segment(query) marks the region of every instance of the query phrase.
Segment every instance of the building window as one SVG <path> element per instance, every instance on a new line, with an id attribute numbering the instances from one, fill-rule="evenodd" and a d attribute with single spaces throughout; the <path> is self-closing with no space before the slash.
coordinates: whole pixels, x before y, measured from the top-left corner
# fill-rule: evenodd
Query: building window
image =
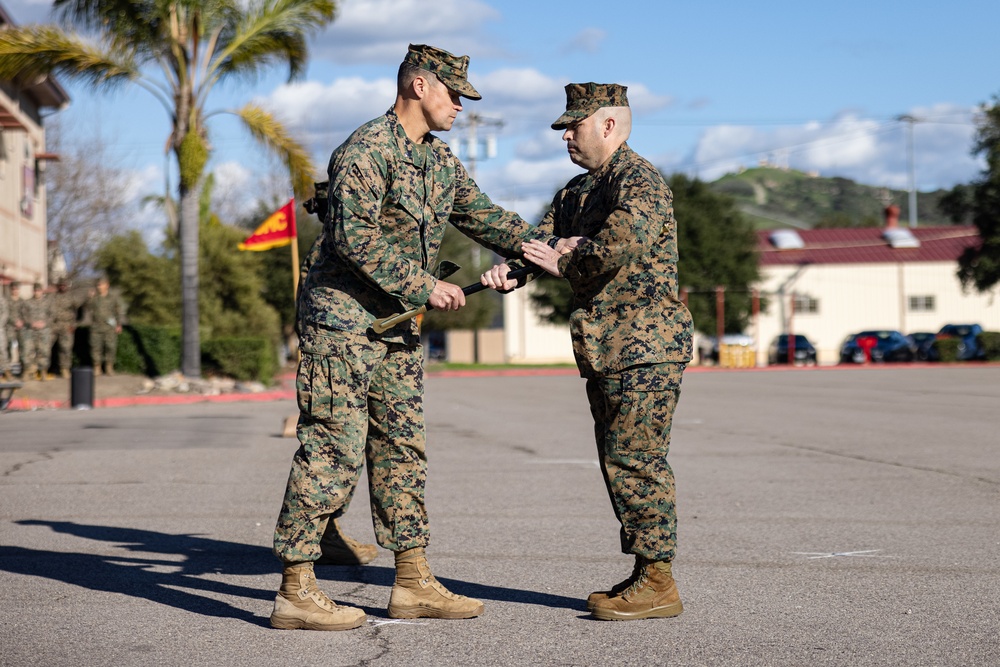
<path id="1" fill-rule="evenodd" d="M 801 295 L 794 295 L 794 311 L 798 314 L 819 314 L 819 304 L 818 299 L 812 297 Z"/>
<path id="2" fill-rule="evenodd" d="M 908 298 L 909 304 L 909 311 L 914 312 L 933 312 L 935 309 L 935 298 L 931 295 L 923 295 L 919 296 L 911 296 Z"/>

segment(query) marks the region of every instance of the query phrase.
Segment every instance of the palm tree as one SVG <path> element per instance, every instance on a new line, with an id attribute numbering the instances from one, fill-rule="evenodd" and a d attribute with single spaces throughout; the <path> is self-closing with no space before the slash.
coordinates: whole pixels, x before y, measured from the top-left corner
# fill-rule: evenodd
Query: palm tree
<path id="1" fill-rule="evenodd" d="M 182 296 L 182 372 L 188 377 L 200 376 L 200 348 L 198 294 L 198 267 L 199 195 L 211 149 L 207 121 L 217 113 L 235 113 L 257 141 L 282 158 L 289 170 L 294 192 L 301 196 L 310 187 L 314 171 L 309 155 L 267 111 L 251 103 L 236 110 L 209 111 L 206 107 L 212 89 L 223 80 L 251 79 L 267 66 L 288 63 L 290 81 L 302 76 L 308 57 L 307 38 L 333 21 L 336 9 L 334 0 L 55 0 L 53 7 L 59 25 L 12 26 L 0 32 L 0 79 L 11 81 L 35 81 L 50 74 L 91 84 L 104 90 L 131 84 L 150 92 L 165 108 L 171 123 L 167 147 L 177 159 Z"/>

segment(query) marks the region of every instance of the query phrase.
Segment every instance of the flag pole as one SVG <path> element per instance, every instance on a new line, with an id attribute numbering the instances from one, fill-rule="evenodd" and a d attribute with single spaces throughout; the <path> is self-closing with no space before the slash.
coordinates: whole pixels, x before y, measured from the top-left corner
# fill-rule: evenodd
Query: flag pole
<path id="1" fill-rule="evenodd" d="M 299 276 L 300 272 L 299 261 L 299 253 L 296 233 L 296 235 L 291 238 L 291 255 L 293 278 L 293 301 L 297 301 L 297 295 L 299 284 Z"/>

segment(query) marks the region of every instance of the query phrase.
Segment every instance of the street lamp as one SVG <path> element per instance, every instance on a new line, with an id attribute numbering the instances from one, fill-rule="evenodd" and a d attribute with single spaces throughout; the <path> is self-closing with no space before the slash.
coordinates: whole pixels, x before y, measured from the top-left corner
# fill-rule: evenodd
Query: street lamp
<path id="1" fill-rule="evenodd" d="M 896 121 L 907 123 L 908 127 L 907 153 L 909 176 L 909 225 L 911 229 L 917 227 L 917 205 L 916 200 L 915 177 L 914 143 L 913 134 L 914 124 L 919 120 L 910 114 L 904 114 L 896 117 Z"/>

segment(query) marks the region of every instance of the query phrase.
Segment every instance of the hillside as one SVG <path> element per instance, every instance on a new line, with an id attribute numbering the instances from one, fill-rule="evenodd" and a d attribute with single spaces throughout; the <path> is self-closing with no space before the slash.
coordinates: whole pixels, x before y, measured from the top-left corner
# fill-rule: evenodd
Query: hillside
<path id="1" fill-rule="evenodd" d="M 845 178 L 825 178 L 813 176 L 802 172 L 771 167 L 758 167 L 736 174 L 727 174 L 709 185 L 713 190 L 733 197 L 741 210 L 752 219 L 757 228 L 795 227 L 802 228 L 825 227 L 879 226 L 883 224 L 883 210 L 887 202 L 900 206 L 900 224 L 907 225 L 909 218 L 908 192 L 864 185 Z M 953 223 L 938 211 L 938 201 L 948 191 L 940 190 L 932 192 L 917 192 L 918 226 L 937 226 Z"/>

